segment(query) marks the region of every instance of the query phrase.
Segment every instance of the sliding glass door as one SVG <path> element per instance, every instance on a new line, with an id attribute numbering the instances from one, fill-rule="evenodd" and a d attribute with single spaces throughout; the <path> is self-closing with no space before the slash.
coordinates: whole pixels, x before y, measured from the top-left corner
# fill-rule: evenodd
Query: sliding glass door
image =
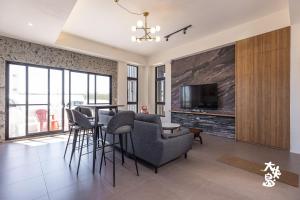
<path id="1" fill-rule="evenodd" d="M 47 132 L 48 130 L 48 81 L 48 69 L 42 68 L 33 67 L 29 67 L 27 68 L 28 72 L 28 76 L 27 80 L 28 88 L 28 116 L 28 134 L 38 133 L 43 132 Z"/>
<path id="2" fill-rule="evenodd" d="M 111 76 L 101 75 L 90 73 L 67 70 L 41 66 L 36 66 L 14 63 L 8 63 L 6 70 L 8 79 L 7 90 L 8 95 L 7 102 L 7 121 L 6 138 L 10 139 L 35 135 L 40 134 L 48 134 L 60 132 L 68 130 L 68 120 L 65 112 L 65 108 L 73 108 L 82 104 L 105 103 L 111 103 Z"/>
<path id="3" fill-rule="evenodd" d="M 26 68 L 25 66 L 17 65 L 10 65 L 9 68 L 9 100 L 8 105 L 9 119 L 8 117 L 9 125 L 8 127 L 9 131 L 9 137 L 13 138 L 26 136 L 26 101 Z"/>
<path id="4" fill-rule="evenodd" d="M 52 131 L 62 130 L 63 128 L 63 109 L 64 111 L 63 102 L 63 72 L 62 70 L 58 70 L 50 69 L 50 78 L 49 84 L 50 82 L 49 90 L 50 88 L 49 95 L 49 118 L 50 123 L 49 126 L 49 130 Z"/>

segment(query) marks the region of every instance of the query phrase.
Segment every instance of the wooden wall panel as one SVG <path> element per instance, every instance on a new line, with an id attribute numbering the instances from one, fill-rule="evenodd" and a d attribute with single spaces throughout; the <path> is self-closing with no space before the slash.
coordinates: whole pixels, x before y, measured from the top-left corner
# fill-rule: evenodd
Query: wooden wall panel
<path id="1" fill-rule="evenodd" d="M 290 27 L 285 28 L 236 42 L 236 140 L 255 143 L 278 148 L 289 149 L 290 131 L 290 112 L 289 108 L 290 104 L 290 33 Z"/>

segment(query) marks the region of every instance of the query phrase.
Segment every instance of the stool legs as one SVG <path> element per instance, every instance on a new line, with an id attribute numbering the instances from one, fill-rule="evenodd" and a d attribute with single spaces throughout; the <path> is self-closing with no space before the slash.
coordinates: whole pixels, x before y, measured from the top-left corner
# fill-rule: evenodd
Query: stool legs
<path id="1" fill-rule="evenodd" d="M 77 176 L 79 172 L 79 170 L 81 160 L 82 152 L 84 141 L 84 139 L 86 132 L 84 131 L 81 144 L 80 151 L 79 159 L 77 169 Z"/>
<path id="2" fill-rule="evenodd" d="M 123 136 L 121 135 L 119 135 L 119 140 L 121 149 L 122 159 L 122 165 L 124 165 L 124 151 L 123 148 L 124 150 L 123 145 Z"/>
<path id="3" fill-rule="evenodd" d="M 106 135 L 106 131 L 104 134 L 104 140 L 102 140 L 102 151 L 100 165 L 99 173 L 101 174 L 103 160 L 104 158 L 104 163 L 106 166 L 105 155 L 105 147 Z"/>
<path id="4" fill-rule="evenodd" d="M 76 147 L 77 139 L 79 131 L 79 130 L 76 129 L 74 133 L 72 147 L 71 158 L 70 156 L 69 167 L 71 164 L 72 160 Z"/>
<path id="5" fill-rule="evenodd" d="M 115 175 L 115 160 L 116 142 L 115 140 L 116 134 L 112 134 L 113 140 L 111 146 L 112 144 L 113 161 L 112 159 L 113 165 L 113 187 L 115 187 L 116 178 Z M 132 136 L 132 132 L 130 132 L 130 138 L 132 147 L 133 155 L 135 160 L 135 164 L 137 176 L 139 176 L 139 173 L 137 163 L 137 158 L 135 154 L 135 151 Z M 121 149 L 122 157 L 122 166 L 124 163 L 124 150 L 123 145 L 124 147 L 123 140 L 123 135 L 119 134 L 119 140 Z M 99 173 L 101 174 L 103 159 L 105 159 L 105 144 L 102 149 L 102 154 L 100 164 L 100 168 Z M 106 133 L 105 131 L 104 138 L 104 143 L 106 139 Z"/>
<path id="6" fill-rule="evenodd" d="M 115 134 L 113 134 L 113 187 L 115 187 Z"/>
<path id="7" fill-rule="evenodd" d="M 65 149 L 63 158 L 64 157 L 65 159 L 65 157 L 69 143 L 71 134 L 72 134 L 72 130 L 69 125 L 69 131 L 70 129 L 68 139 Z"/>
<path id="8" fill-rule="evenodd" d="M 136 158 L 134 146 L 132 136 L 132 132 L 130 132 L 130 138 L 132 147 L 133 155 L 135 160 L 135 164 L 137 175 L 138 177 L 139 175 L 139 173 L 137 163 L 137 158 Z"/>
<path id="9" fill-rule="evenodd" d="M 106 135 L 105 133 L 105 138 L 103 138 L 102 126 L 100 126 L 100 130 L 101 142 L 102 148 L 104 148 L 106 140 Z M 104 155 L 104 163 L 106 166 L 106 159 Z M 98 147 L 99 145 L 99 139 L 98 141 Z M 101 158 L 102 160 L 102 155 Z"/>

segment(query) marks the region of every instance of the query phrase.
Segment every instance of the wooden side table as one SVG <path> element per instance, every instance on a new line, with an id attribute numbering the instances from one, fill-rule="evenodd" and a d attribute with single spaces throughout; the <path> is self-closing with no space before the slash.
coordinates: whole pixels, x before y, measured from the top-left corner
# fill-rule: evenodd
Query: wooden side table
<path id="1" fill-rule="evenodd" d="M 201 132 L 202 134 L 203 130 L 199 128 L 189 128 L 189 131 L 194 134 L 194 139 L 199 138 L 200 143 L 203 144 L 202 138 L 200 134 Z"/>

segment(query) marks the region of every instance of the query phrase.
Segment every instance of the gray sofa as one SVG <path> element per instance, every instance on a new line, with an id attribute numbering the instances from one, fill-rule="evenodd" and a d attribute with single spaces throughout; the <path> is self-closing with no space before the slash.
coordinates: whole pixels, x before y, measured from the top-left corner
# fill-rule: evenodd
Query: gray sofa
<path id="1" fill-rule="evenodd" d="M 165 134 L 162 129 L 162 125 L 161 121 L 160 116 L 156 115 L 146 114 L 137 114 L 134 123 L 133 134 L 133 138 L 135 150 L 135 155 L 140 159 L 154 166 L 156 174 L 158 168 L 163 165 L 183 155 L 187 156 L 188 151 L 192 148 L 193 136 L 189 131 L 185 129 L 181 130 L 177 133 L 169 134 Z M 110 112 L 101 112 L 101 115 L 99 112 L 99 118 L 105 125 L 114 114 Z M 124 138 L 123 141 L 127 141 L 126 149 L 129 154 L 133 153 L 132 152 L 130 141 L 129 139 Z M 111 136 L 108 135 L 107 141 L 112 142 Z M 110 115 L 106 117 L 102 115 Z"/>
<path id="2" fill-rule="evenodd" d="M 135 148 L 135 153 L 137 157 L 149 163 L 155 167 L 155 171 L 157 174 L 157 168 L 183 155 L 187 155 L 188 151 L 192 148 L 193 135 L 186 130 L 182 130 L 178 133 L 168 134 L 164 134 L 161 121 L 160 116 L 156 115 L 142 114 L 137 114 L 135 119 L 133 133 L 133 137 Z M 128 144 L 128 147 L 132 146 Z M 129 153 L 132 151 L 129 149 Z"/>

